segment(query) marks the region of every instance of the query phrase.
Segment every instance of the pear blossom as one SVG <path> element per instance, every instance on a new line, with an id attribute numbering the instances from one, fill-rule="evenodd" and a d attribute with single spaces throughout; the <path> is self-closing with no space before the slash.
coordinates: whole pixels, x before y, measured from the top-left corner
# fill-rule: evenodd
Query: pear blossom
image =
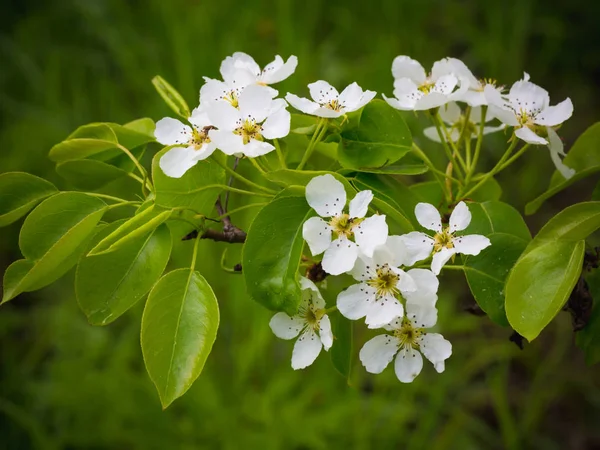
<path id="1" fill-rule="evenodd" d="M 282 312 L 275 314 L 270 321 L 270 327 L 275 335 L 279 338 L 289 340 L 299 336 L 293 348 L 291 365 L 294 370 L 302 369 L 312 364 L 316 359 L 324 347 L 327 352 L 331 347 L 333 342 L 333 338 L 330 319 L 325 312 L 325 302 L 315 284 L 306 278 L 300 277 L 300 283 L 302 290 L 302 296 L 297 315 L 290 316 Z"/>
<path id="2" fill-rule="evenodd" d="M 154 133 L 156 140 L 163 145 L 172 146 L 159 160 L 159 166 L 168 177 L 179 178 L 199 161 L 208 158 L 214 151 L 216 147 L 207 134 L 213 127 L 205 111 L 200 107 L 193 110 L 191 116 L 188 120 L 189 126 L 177 120 L 169 117 L 158 120 Z"/>
<path id="3" fill-rule="evenodd" d="M 400 110 L 426 110 L 438 107 L 458 98 L 467 90 L 469 85 L 467 80 L 452 73 L 447 73 L 448 67 L 439 61 L 434 64 L 431 73 L 427 75 L 422 65 L 415 60 L 407 56 L 399 56 L 394 59 L 392 66 L 392 73 L 394 77 L 394 98 L 389 98 L 383 95 L 384 99 L 393 107 Z"/>
<path id="4" fill-rule="evenodd" d="M 450 217 L 448 226 L 443 228 L 440 213 L 433 205 L 426 203 L 418 203 L 415 208 L 415 214 L 418 222 L 425 228 L 436 232 L 433 237 L 421 232 L 411 232 L 401 236 L 407 251 L 407 265 L 411 265 L 418 261 L 426 259 L 433 253 L 431 269 L 434 274 L 438 275 L 446 262 L 456 254 L 477 255 L 491 244 L 490 240 L 482 235 L 456 235 L 456 233 L 467 228 L 471 221 L 471 214 L 466 204 L 462 200 L 455 207 Z"/>
<path id="5" fill-rule="evenodd" d="M 480 106 L 476 106 L 472 107 L 467 123 L 465 124 L 467 117 L 462 113 L 460 108 L 454 101 L 440 107 L 439 112 L 442 119 L 448 127 L 450 138 L 453 142 L 457 142 L 461 135 L 463 128 L 466 138 L 474 139 L 478 138 L 480 126 L 482 118 L 482 110 Z M 423 130 L 424 135 L 435 142 L 441 142 L 436 127 L 428 127 Z M 504 129 L 505 125 L 504 124 L 497 126 L 484 126 L 483 131 L 484 135 Z M 494 119 L 493 115 L 488 113 L 485 117 L 486 123 Z M 443 136 L 445 141 L 447 136 Z"/>
<path id="6" fill-rule="evenodd" d="M 376 374 L 381 373 L 395 357 L 394 367 L 397 378 L 404 383 L 410 383 L 419 375 L 423 366 L 423 354 L 432 364 L 438 373 L 445 371 L 445 360 L 451 356 L 453 346 L 441 334 L 428 332 L 426 329 L 433 327 L 437 320 L 437 311 L 434 307 L 408 303 L 405 316 L 396 318 L 384 327 L 390 333 L 379 335 L 365 343 L 359 353 L 360 360 L 368 372 Z"/>
<path id="7" fill-rule="evenodd" d="M 274 60 L 261 70 L 260 67 L 250 55 L 242 52 L 237 52 L 230 56 L 226 57 L 222 63 L 220 68 L 220 72 L 223 78 L 227 82 L 240 79 L 240 71 L 246 72 L 247 76 L 242 77 L 251 84 L 270 85 L 283 81 L 294 73 L 298 63 L 297 56 L 290 56 L 285 63 L 281 56 L 276 55 Z"/>
<path id="8" fill-rule="evenodd" d="M 526 72 L 523 79 L 514 83 L 507 96 L 503 96 L 487 86 L 484 91 L 490 106 L 490 110 L 500 121 L 509 126 L 515 127 L 515 136 L 530 144 L 548 146 L 552 159 L 560 173 L 566 178 L 569 178 L 576 172 L 565 165 L 560 158 L 564 153 L 562 144 L 552 127 L 558 126 L 571 117 L 573 110 L 573 105 L 569 97 L 555 106 L 551 106 L 548 92 L 544 89 L 529 81 L 530 77 Z"/>
<path id="9" fill-rule="evenodd" d="M 388 228 L 384 215 L 375 215 L 365 218 L 369 205 L 373 198 L 373 193 L 369 190 L 360 192 L 349 202 L 349 213 L 345 213 L 346 195 L 343 185 L 330 174 L 315 177 L 306 185 L 306 198 L 308 203 L 317 213 L 321 217 L 312 217 L 303 224 L 303 237 L 308 244 L 313 256 L 324 253 L 322 264 L 323 270 L 332 275 L 337 275 L 350 271 L 354 266 L 359 254 L 369 257 L 373 256 L 375 248 L 385 243 L 388 235 Z"/>
<path id="10" fill-rule="evenodd" d="M 248 86 L 255 83 L 255 79 L 251 73 L 246 70 L 238 69 L 229 74 L 227 78 L 223 81 L 204 77 L 205 83 L 200 90 L 200 105 L 209 105 L 214 103 L 225 102 L 236 108 L 239 106 L 238 99 L 243 90 Z M 265 87 L 273 99 L 277 95 L 277 91 L 271 88 Z"/>
<path id="11" fill-rule="evenodd" d="M 408 303 L 424 304 L 433 307 L 437 300 L 438 278 L 429 270 L 416 268 L 405 272 L 401 268 L 406 250 L 400 236 L 389 236 L 385 245 L 378 247 L 374 252 L 373 258 L 359 257 L 354 267 L 350 273 L 360 283 L 352 285 L 338 295 L 337 304 L 340 313 L 349 319 L 356 320 L 365 317 L 365 322 L 369 328 L 379 328 L 389 323 L 395 318 L 404 316 L 404 309 L 401 299 Z"/>
<path id="12" fill-rule="evenodd" d="M 217 129 L 211 129 L 208 136 L 220 150 L 226 154 L 242 154 L 248 157 L 256 157 L 266 154 L 275 149 L 273 145 L 264 140 L 284 137 L 289 133 L 291 116 L 286 107 L 287 105 L 283 99 L 274 100 L 268 88 L 258 85 L 252 85 L 245 88 L 238 97 L 238 108 L 228 102 L 214 102 L 208 109 L 208 114 Z"/>
<path id="13" fill-rule="evenodd" d="M 301 98 L 289 92 L 286 96 L 286 100 L 295 108 L 307 114 L 327 118 L 334 118 L 339 117 L 349 112 L 356 111 L 371 101 L 375 97 L 376 92 L 367 90 L 363 91 L 361 87 L 355 82 L 347 86 L 340 94 L 335 88 L 325 81 L 320 80 L 308 85 L 309 90 L 313 101 L 306 98 Z"/>

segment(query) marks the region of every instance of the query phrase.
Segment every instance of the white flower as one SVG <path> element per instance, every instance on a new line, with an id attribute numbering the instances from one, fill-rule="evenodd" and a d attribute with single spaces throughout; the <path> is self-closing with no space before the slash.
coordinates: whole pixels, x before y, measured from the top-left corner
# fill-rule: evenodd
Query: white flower
<path id="1" fill-rule="evenodd" d="M 239 106 L 238 99 L 244 88 L 255 83 L 255 79 L 251 73 L 247 70 L 239 69 L 231 73 L 225 81 L 204 77 L 205 83 L 200 90 L 200 105 L 209 105 L 218 102 L 226 102 L 236 108 Z M 273 99 L 277 95 L 277 91 L 270 88 L 266 88 Z"/>
<path id="2" fill-rule="evenodd" d="M 327 118 L 334 118 L 339 117 L 349 112 L 356 111 L 372 100 L 377 92 L 367 90 L 363 92 L 362 88 L 357 83 L 353 83 L 348 86 L 340 93 L 332 86 L 324 81 L 320 80 L 308 85 L 312 101 L 306 98 L 301 98 L 289 92 L 286 96 L 286 100 L 295 108 L 307 114 Z"/>
<path id="3" fill-rule="evenodd" d="M 548 92 L 544 89 L 529 81 L 529 75 L 525 73 L 524 78 L 514 83 L 507 96 L 502 96 L 496 91 L 486 86 L 484 91 L 490 106 L 490 111 L 502 122 L 509 126 L 515 127 L 515 135 L 527 143 L 537 145 L 548 145 L 553 160 L 558 170 L 567 178 L 573 175 L 575 171 L 564 165 L 560 159 L 559 155 L 564 155 L 561 144 L 554 130 L 550 131 L 552 127 L 559 125 L 571 117 L 573 110 L 573 105 L 569 97 L 555 106 L 549 106 L 550 101 Z"/>
<path id="4" fill-rule="evenodd" d="M 185 124 L 173 118 L 163 118 L 157 122 L 154 134 L 157 141 L 163 145 L 174 146 L 161 157 L 159 164 L 162 171 L 169 177 L 179 178 L 199 161 L 208 158 L 217 148 L 208 136 L 209 130 L 212 129 L 212 125 L 205 111 L 199 107 L 193 110 L 191 116 L 188 120 L 191 126 Z"/>
<path id="5" fill-rule="evenodd" d="M 273 145 L 263 140 L 281 138 L 287 135 L 290 129 L 290 114 L 286 109 L 286 103 L 283 99 L 273 100 L 269 89 L 263 86 L 252 85 L 247 87 L 242 91 L 237 100 L 238 109 L 228 102 L 214 102 L 207 109 L 209 117 L 217 128 L 209 131 L 209 137 L 221 151 L 229 155 L 236 154 L 242 154 L 251 157 L 261 156 L 275 149 Z"/>
<path id="6" fill-rule="evenodd" d="M 333 339 L 330 320 L 325 311 L 325 302 L 315 284 L 302 276 L 299 281 L 302 289 L 302 298 L 299 308 L 298 314 L 291 317 L 282 312 L 275 314 L 270 321 L 270 326 L 274 334 L 279 338 L 289 340 L 300 335 L 294 346 L 291 365 L 294 370 L 302 369 L 312 364 L 316 360 L 323 346 L 327 352 L 332 345 Z"/>
<path id="7" fill-rule="evenodd" d="M 313 255 L 318 255 L 325 252 L 322 262 L 323 271 L 333 275 L 338 275 L 351 270 L 355 263 L 359 254 L 372 257 L 376 247 L 385 243 L 388 235 L 388 227 L 385 220 L 385 215 L 375 215 L 364 219 L 373 196 L 372 191 L 361 191 L 349 203 L 349 214 L 343 212 L 346 202 L 346 193 L 341 182 L 337 181 L 332 175 L 326 174 L 312 179 L 306 186 L 306 196 L 308 204 L 322 217 L 311 217 L 303 224 L 303 237 L 308 244 Z M 328 217 L 328 221 L 321 219 Z"/>
<path id="8" fill-rule="evenodd" d="M 434 307 L 437 300 L 437 291 L 439 284 L 437 278 L 430 270 L 420 269 L 412 269 L 406 272 L 400 268 L 406 251 L 402 239 L 398 236 L 389 236 L 385 245 L 377 248 L 374 253 L 373 258 L 359 257 L 350 274 L 361 283 L 352 285 L 338 295 L 337 304 L 340 313 L 351 320 L 356 320 L 366 316 L 365 322 L 369 328 L 379 328 L 389 323 L 395 318 L 404 316 L 404 307 L 399 299 L 404 299 L 407 303 L 415 303 Z"/>
<path id="9" fill-rule="evenodd" d="M 452 352 L 452 345 L 440 334 L 427 332 L 426 329 L 434 326 L 437 320 L 437 310 L 433 307 L 408 303 L 407 307 L 406 316 L 397 318 L 384 328 L 392 333 L 377 336 L 365 343 L 358 356 L 368 372 L 378 374 L 385 369 L 395 356 L 395 372 L 399 380 L 404 383 L 411 383 L 421 371 L 423 366 L 423 361 L 421 353 L 433 364 L 436 371 L 441 374 L 445 369 L 445 360 L 449 358 Z"/>
<path id="10" fill-rule="evenodd" d="M 438 107 L 456 99 L 468 88 L 468 81 L 460 79 L 460 89 L 456 90 L 459 85 L 459 79 L 454 73 L 447 73 L 447 67 L 438 61 L 433 66 L 431 74 L 428 76 L 420 63 L 407 56 L 399 56 L 394 59 L 392 66 L 392 73 L 394 77 L 394 98 L 389 98 L 383 95 L 384 99 L 393 107 L 400 110 L 426 110 Z"/>
<path id="11" fill-rule="evenodd" d="M 436 233 L 433 237 L 421 232 L 412 232 L 401 236 L 407 251 L 407 265 L 411 265 L 418 261 L 428 258 L 433 253 L 431 269 L 437 276 L 446 262 L 456 254 L 477 255 L 491 243 L 487 237 L 479 235 L 455 236 L 456 232 L 466 229 L 471 220 L 471 214 L 466 204 L 461 201 L 454 209 L 450 217 L 448 226 L 443 228 L 440 213 L 433 205 L 426 203 L 418 203 L 415 209 L 415 214 L 418 221 L 423 227 Z"/>
<path id="12" fill-rule="evenodd" d="M 241 70 L 246 72 L 251 76 L 247 77 L 252 81 L 247 84 L 255 84 L 268 85 L 277 83 L 284 80 L 294 73 L 298 63 L 297 56 L 290 56 L 286 63 L 281 56 L 276 55 L 274 60 L 261 70 L 259 66 L 251 56 L 242 52 L 237 52 L 230 56 L 226 57 L 222 63 L 220 69 L 221 74 L 225 82 L 237 79 L 241 76 L 237 73 Z"/>
<path id="13" fill-rule="evenodd" d="M 450 137 L 454 143 L 460 139 L 461 131 L 465 128 L 465 138 L 475 139 L 478 137 L 480 125 L 482 118 L 482 110 L 480 106 L 476 106 L 472 107 L 471 112 L 469 116 L 468 123 L 465 124 L 466 116 L 462 113 L 460 107 L 454 101 L 439 108 L 439 112 L 443 121 L 448 125 Z M 427 127 L 423 132 L 426 137 L 436 142 L 441 142 L 437 131 L 436 127 Z M 504 129 L 506 125 L 495 126 L 497 127 L 484 126 L 483 133 L 484 135 Z M 493 115 L 489 113 L 484 117 L 486 123 L 494 119 Z M 447 136 L 443 136 L 445 141 Z"/>

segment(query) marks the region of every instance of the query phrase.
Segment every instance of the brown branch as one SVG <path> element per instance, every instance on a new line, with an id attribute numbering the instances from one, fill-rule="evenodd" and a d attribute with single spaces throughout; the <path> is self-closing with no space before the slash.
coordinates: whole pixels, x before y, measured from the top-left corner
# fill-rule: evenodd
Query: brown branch
<path id="1" fill-rule="evenodd" d="M 208 239 L 219 242 L 238 243 L 244 243 L 247 235 L 244 231 L 232 224 L 231 220 L 221 202 L 220 197 L 216 202 L 215 206 L 218 214 L 222 217 L 223 227 L 223 231 L 219 231 L 212 229 L 207 229 L 203 231 L 199 238 L 202 239 Z M 182 238 L 183 241 L 190 240 L 198 238 L 199 234 L 198 230 L 194 230 Z"/>

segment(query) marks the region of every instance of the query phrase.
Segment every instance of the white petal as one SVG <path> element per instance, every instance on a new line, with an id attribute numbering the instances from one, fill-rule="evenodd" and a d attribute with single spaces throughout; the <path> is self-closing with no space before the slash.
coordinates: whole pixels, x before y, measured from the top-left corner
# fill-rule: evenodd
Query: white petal
<path id="1" fill-rule="evenodd" d="M 278 338 L 289 340 L 297 336 L 305 325 L 305 321 L 299 316 L 289 316 L 283 312 L 279 312 L 272 317 L 269 323 L 271 329 Z"/>
<path id="2" fill-rule="evenodd" d="M 478 255 L 482 250 L 491 245 L 490 241 L 487 237 L 480 235 L 468 235 L 466 236 L 462 236 L 454 237 L 453 242 L 455 248 L 457 253 L 469 255 Z"/>
<path id="3" fill-rule="evenodd" d="M 450 101 L 449 95 L 431 91 L 432 92 L 420 98 L 415 104 L 414 109 L 418 111 L 431 109 L 439 107 L 445 104 Z"/>
<path id="4" fill-rule="evenodd" d="M 363 255 L 359 255 L 352 270 L 349 272 L 355 280 L 360 281 L 364 281 L 368 280 L 372 278 L 376 275 L 376 262 L 371 258 L 369 258 Z"/>
<path id="5" fill-rule="evenodd" d="M 370 302 L 367 312 L 365 322 L 369 329 L 380 328 L 389 323 L 397 317 L 402 317 L 404 314 L 404 309 L 401 303 L 395 298 L 391 296 L 387 296 L 383 297 L 377 298 L 372 302 Z"/>
<path id="6" fill-rule="evenodd" d="M 359 357 L 366 370 L 371 373 L 378 374 L 384 370 L 392 360 L 395 354 L 397 353 L 399 345 L 399 340 L 393 336 L 385 334 L 375 337 L 364 344 L 359 353 Z"/>
<path id="7" fill-rule="evenodd" d="M 508 95 L 508 99 L 513 108 L 518 111 L 522 110 L 527 111 L 529 115 L 534 115 L 538 112 L 546 109 L 549 103 L 549 99 L 548 92 L 544 89 L 528 81 L 522 80 L 513 84 Z"/>
<path id="8" fill-rule="evenodd" d="M 530 144 L 539 145 L 547 145 L 549 141 L 539 136 L 533 131 L 529 127 L 524 126 L 515 130 L 515 134 L 517 137 Z"/>
<path id="9" fill-rule="evenodd" d="M 403 78 L 401 79 L 397 79 L 394 83 L 394 89 L 393 93 L 397 100 L 397 105 L 392 104 L 389 100 L 388 102 L 392 106 L 402 110 L 410 110 L 415 109 L 417 102 L 425 95 L 418 89 L 418 85 L 408 78 Z"/>
<path id="10" fill-rule="evenodd" d="M 262 126 L 262 134 L 265 138 L 270 139 L 282 138 L 288 135 L 290 130 L 291 117 L 290 113 L 286 109 L 282 108 L 267 117 Z"/>
<path id="11" fill-rule="evenodd" d="M 378 94 L 374 91 L 367 90 L 362 94 L 358 102 L 353 105 L 352 107 L 348 106 L 344 107 L 343 110 L 345 112 L 352 112 L 357 110 L 361 108 L 370 102 L 376 95 Z"/>
<path id="12" fill-rule="evenodd" d="M 301 276 L 299 278 L 299 282 L 302 290 L 310 290 L 317 293 L 321 293 L 320 292 L 318 288 L 314 283 L 314 282 L 305 277 Z"/>
<path id="13" fill-rule="evenodd" d="M 439 275 L 441 269 L 451 257 L 457 253 L 457 250 L 455 249 L 442 248 L 441 250 L 433 255 L 431 266 L 431 270 L 435 275 Z"/>
<path id="14" fill-rule="evenodd" d="M 250 85 L 243 90 L 238 99 L 241 119 L 251 118 L 260 123 L 265 120 L 270 110 L 273 101 L 273 97 L 271 89 L 265 86 L 257 85 Z"/>
<path id="15" fill-rule="evenodd" d="M 506 125 L 502 124 L 503 125 L 495 126 L 496 127 L 485 126 L 483 130 L 483 134 L 485 135 L 506 129 Z M 477 138 L 477 134 L 472 134 L 470 138 L 475 139 Z"/>
<path id="16" fill-rule="evenodd" d="M 195 165 L 198 161 L 196 157 L 194 149 L 190 147 L 173 147 L 160 158 L 159 165 L 162 171 L 168 176 L 174 178 L 179 178 L 185 174 L 189 169 Z"/>
<path id="17" fill-rule="evenodd" d="M 319 106 L 313 113 L 313 115 L 320 117 L 327 118 L 335 118 L 340 117 L 346 113 L 342 110 L 338 111 L 328 108 Z"/>
<path id="18" fill-rule="evenodd" d="M 388 226 L 385 219 L 385 215 L 374 215 L 362 221 L 354 230 L 355 243 L 359 246 L 361 253 L 368 257 L 372 257 L 375 248 L 385 243 L 388 236 Z"/>
<path id="19" fill-rule="evenodd" d="M 465 78 L 469 85 L 469 87 L 475 89 L 480 88 L 481 84 L 464 62 L 456 58 L 452 58 L 448 57 L 434 63 L 432 69 L 432 77 L 436 79 L 442 75 L 452 73 L 460 77 Z"/>
<path id="20" fill-rule="evenodd" d="M 392 64 L 392 74 L 395 79 L 408 78 L 419 84 L 423 83 L 426 78 L 425 70 L 419 62 L 407 56 L 402 55 L 395 58 Z"/>
<path id="21" fill-rule="evenodd" d="M 434 242 L 431 237 L 421 232 L 410 232 L 410 233 L 400 236 L 406 249 L 406 255 L 404 263 L 405 265 L 410 266 L 417 262 L 428 258 L 431 254 L 433 250 Z"/>
<path id="22" fill-rule="evenodd" d="M 415 214 L 416 218 L 420 225 L 427 229 L 438 232 L 442 231 L 441 215 L 438 210 L 432 205 L 428 203 L 418 203 L 415 208 Z"/>
<path id="23" fill-rule="evenodd" d="M 368 210 L 368 207 L 371 202 L 373 198 L 373 193 L 369 190 L 364 191 L 360 191 L 350 202 L 349 207 L 349 213 L 351 218 L 364 218 Z"/>
<path id="24" fill-rule="evenodd" d="M 346 193 L 341 182 L 337 180 L 330 174 L 326 174 L 312 178 L 306 187 L 306 198 L 309 205 L 322 217 L 332 217 L 340 215 L 346 203 Z"/>
<path id="25" fill-rule="evenodd" d="M 443 121 L 450 125 L 452 125 L 460 121 L 461 115 L 461 110 L 456 102 L 451 102 L 440 108 L 439 112 Z"/>
<path id="26" fill-rule="evenodd" d="M 423 354 L 434 366 L 435 370 L 439 373 L 443 372 L 445 368 L 445 360 L 451 356 L 452 352 L 452 346 L 450 342 L 444 339 L 442 335 L 435 333 L 427 333 L 421 338 L 420 349 Z"/>
<path id="27" fill-rule="evenodd" d="M 398 353 L 395 360 L 395 372 L 398 379 L 403 383 L 410 383 L 418 376 L 422 369 L 423 365 L 423 360 L 421 354 L 414 349 L 410 348 L 407 349 L 403 348 Z"/>
<path id="28" fill-rule="evenodd" d="M 407 302 L 406 309 L 406 315 L 412 322 L 414 327 L 419 328 L 431 328 L 436 324 L 438 312 L 434 305 L 430 304 L 422 303 Z"/>
<path id="29" fill-rule="evenodd" d="M 412 100 L 409 102 L 402 101 L 402 102 L 395 98 L 389 98 L 383 94 L 382 95 L 383 97 L 386 102 L 391 106 L 396 109 L 401 110 L 412 110 L 416 102 L 416 100 Z"/>
<path id="30" fill-rule="evenodd" d="M 315 115 L 315 112 L 320 108 L 318 104 L 308 99 L 299 97 L 294 94 L 288 93 L 285 98 L 287 102 L 291 105 L 296 109 L 307 114 L 311 115 Z"/>
<path id="31" fill-rule="evenodd" d="M 494 86 L 489 84 L 485 84 L 483 92 L 489 105 L 493 105 L 499 107 L 505 107 L 506 102 L 502 96 L 500 90 Z"/>
<path id="32" fill-rule="evenodd" d="M 548 147 L 552 161 L 553 161 L 557 169 L 565 179 L 571 178 L 576 172 L 575 170 L 565 165 L 560 157 L 565 155 L 563 142 L 554 129 L 547 127 L 548 137 L 549 142 Z"/>
<path id="33" fill-rule="evenodd" d="M 336 302 L 338 309 L 343 316 L 351 320 L 357 320 L 367 315 L 370 305 L 374 300 L 376 296 L 376 290 L 365 283 L 353 284 L 345 290 L 339 293 Z"/>
<path id="34" fill-rule="evenodd" d="M 200 104 L 210 104 L 221 101 L 224 95 L 227 95 L 232 89 L 228 84 L 222 81 L 205 77 L 205 84 L 201 87 L 200 92 Z"/>
<path id="35" fill-rule="evenodd" d="M 272 144 L 267 142 L 255 140 L 256 139 L 251 139 L 248 143 L 243 145 L 242 153 L 246 156 L 253 158 L 267 154 L 276 149 Z"/>
<path id="36" fill-rule="evenodd" d="M 328 351 L 331 347 L 333 343 L 333 337 L 330 319 L 326 314 L 321 319 L 319 323 L 319 336 L 325 350 Z"/>
<path id="37" fill-rule="evenodd" d="M 330 246 L 332 230 L 328 223 L 324 221 L 319 217 L 310 217 L 303 225 L 303 237 L 309 246 L 312 255 L 315 256 L 321 254 Z"/>
<path id="38" fill-rule="evenodd" d="M 239 126 L 238 122 L 241 120 L 240 111 L 234 107 L 230 103 L 223 101 L 210 104 L 207 108 L 207 113 L 210 120 L 219 130 L 233 131 Z"/>
<path id="39" fill-rule="evenodd" d="M 232 155 L 238 153 L 242 153 L 244 150 L 243 138 L 239 135 L 233 133 L 233 132 L 225 130 L 209 130 L 209 137 L 212 143 L 224 153 L 228 155 Z"/>
<path id="40" fill-rule="evenodd" d="M 488 101 L 483 91 L 467 90 L 469 91 L 465 92 L 459 100 L 464 102 L 473 107 L 477 107 L 488 104 Z"/>
<path id="41" fill-rule="evenodd" d="M 429 139 L 435 142 L 436 142 L 440 143 L 441 141 L 439 135 L 437 131 L 437 128 L 432 126 L 433 127 L 428 127 L 423 130 L 423 134 Z M 446 141 L 446 139 L 444 136 L 444 141 Z"/>
<path id="42" fill-rule="evenodd" d="M 311 96 L 313 100 L 321 105 L 327 104 L 328 103 L 339 98 L 339 94 L 337 90 L 327 82 L 322 80 L 319 80 L 315 82 L 308 85 Z"/>
<path id="43" fill-rule="evenodd" d="M 489 106 L 489 110 L 491 114 L 503 123 L 509 126 L 515 126 L 520 125 L 514 110 L 490 104 Z"/>
<path id="44" fill-rule="evenodd" d="M 408 271 L 407 274 L 409 274 L 416 284 L 416 290 L 412 292 L 408 292 L 403 294 L 407 301 L 407 303 L 412 303 L 427 304 L 434 306 L 437 300 L 437 293 L 439 286 L 439 280 L 432 271 L 426 269 L 416 268 Z"/>
<path id="45" fill-rule="evenodd" d="M 401 236 L 394 235 L 392 236 L 388 236 L 384 247 L 389 255 L 384 261 L 383 260 L 383 256 L 380 260 L 378 257 L 378 261 L 386 262 L 395 267 L 398 267 L 402 265 L 411 265 L 407 264 L 408 250 L 406 247 L 404 240 Z M 374 252 L 374 256 L 377 256 L 379 248 Z"/>
<path id="46" fill-rule="evenodd" d="M 312 364 L 318 356 L 322 348 L 322 343 L 320 339 L 312 329 L 308 329 L 300 335 L 294 346 L 292 356 L 292 368 L 295 370 L 302 369 Z"/>
<path id="47" fill-rule="evenodd" d="M 267 84 L 273 84 L 284 80 L 290 76 L 295 72 L 298 62 L 297 57 L 292 55 L 288 59 L 284 64 L 282 64 L 283 60 L 278 54 L 274 61 L 270 63 L 262 70 L 261 81 Z"/>
<path id="48" fill-rule="evenodd" d="M 232 56 L 226 57 L 222 63 L 220 69 L 221 74 L 225 80 L 234 79 L 233 75 L 237 69 L 246 69 L 256 76 L 258 76 L 260 72 L 260 67 L 250 55 L 242 52 L 235 52 Z"/>
<path id="49" fill-rule="evenodd" d="M 341 106 L 347 110 L 352 111 L 359 108 L 350 109 L 359 103 L 363 94 L 362 88 L 355 82 L 346 87 L 340 94 L 338 100 Z"/>
<path id="50" fill-rule="evenodd" d="M 458 84 L 458 80 L 456 76 L 452 74 L 448 74 L 439 77 L 435 83 L 435 84 L 431 90 L 431 93 L 437 93 L 447 95 L 451 94 L 457 85 Z"/>
<path id="51" fill-rule="evenodd" d="M 413 279 L 411 275 L 401 269 L 393 268 L 392 270 L 399 276 L 399 280 L 397 284 L 397 288 L 399 289 L 403 296 L 416 291 L 418 287 L 415 280 Z"/>
<path id="52" fill-rule="evenodd" d="M 157 141 L 162 144 L 165 145 L 186 144 L 191 137 L 192 129 L 178 120 L 167 117 L 157 121 L 154 135 Z"/>
<path id="53" fill-rule="evenodd" d="M 199 106 L 193 110 L 189 119 L 190 123 L 200 130 L 205 127 L 212 125 L 207 113 L 208 107 L 204 106 Z"/>
<path id="54" fill-rule="evenodd" d="M 323 270 L 329 274 L 334 275 L 339 275 L 352 270 L 358 255 L 358 249 L 356 244 L 343 237 L 341 237 L 333 241 L 329 247 L 325 252 L 322 262 Z"/>
<path id="55" fill-rule="evenodd" d="M 450 232 L 453 233 L 456 231 L 465 230 L 471 221 L 471 214 L 467 206 L 464 201 L 460 201 L 455 207 L 450 217 L 449 222 Z"/>
<path id="56" fill-rule="evenodd" d="M 315 313 L 320 310 L 325 308 L 325 302 L 320 292 L 316 286 L 309 280 L 303 277 L 300 277 L 300 282 L 302 290 L 301 307 L 305 308 L 309 308 Z"/>
<path id="57" fill-rule="evenodd" d="M 554 106 L 550 106 L 541 111 L 535 118 L 534 123 L 547 126 L 555 126 L 560 124 L 570 118 L 573 112 L 573 105 L 569 97 L 562 102 Z"/>

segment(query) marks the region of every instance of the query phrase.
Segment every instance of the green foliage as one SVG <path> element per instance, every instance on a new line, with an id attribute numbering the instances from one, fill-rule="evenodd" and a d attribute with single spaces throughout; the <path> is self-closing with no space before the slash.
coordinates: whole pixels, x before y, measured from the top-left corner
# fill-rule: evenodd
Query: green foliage
<path id="1" fill-rule="evenodd" d="M 181 95 L 167 82 L 161 76 L 156 76 L 152 79 L 152 83 L 166 104 L 177 114 L 181 117 L 187 120 L 191 114 L 189 107 Z"/>
<path id="2" fill-rule="evenodd" d="M 163 224 L 154 229 L 128 241 L 113 252 L 86 256 L 78 263 L 75 281 L 75 290 L 78 303 L 92 325 L 107 325 L 118 318 L 148 293 L 164 271 L 171 253 L 171 236 L 167 226 Z M 100 241 L 122 226 L 125 220 L 112 222 L 93 238 L 92 245 L 96 245 Z"/>
<path id="3" fill-rule="evenodd" d="M 353 353 L 353 329 L 352 322 L 338 313 L 331 318 L 332 326 L 332 330 L 335 337 L 335 343 L 330 350 L 331 360 L 336 370 L 344 377 L 349 380 L 352 367 Z"/>
<path id="4" fill-rule="evenodd" d="M 149 294 L 142 319 L 141 340 L 142 350 L 147 370 L 158 391 L 163 408 L 167 407 L 176 399 L 185 393 L 200 374 L 214 343 L 219 325 L 219 310 L 216 298 L 210 286 L 200 274 L 192 269 L 178 269 L 162 277 Z"/>
<path id="5" fill-rule="evenodd" d="M 243 274 L 248 292 L 253 300 L 274 311 L 283 311 L 290 315 L 294 315 L 297 311 L 300 300 L 300 288 L 297 277 L 298 268 L 300 263 L 304 244 L 302 236 L 302 225 L 311 214 L 311 210 L 304 197 L 285 197 L 276 199 L 262 209 L 255 218 L 248 232 L 248 236 L 243 250 L 242 259 Z"/>
<path id="6" fill-rule="evenodd" d="M 321 171 L 296 170 L 286 169 L 282 169 L 269 172 L 264 176 L 268 180 L 286 187 L 294 185 L 301 186 L 306 186 L 311 179 L 317 176 L 328 174 L 330 174 L 343 184 L 347 195 L 350 200 L 356 193 L 356 191 L 345 177 L 335 172 Z"/>
<path id="7" fill-rule="evenodd" d="M 0 227 L 8 225 L 16 221 L 25 215 L 37 204 L 44 199 L 59 192 L 53 184 L 41 178 L 26 173 L 18 172 L 5 173 L 0 175 Z"/>
<path id="8" fill-rule="evenodd" d="M 531 236 L 528 228 L 523 218 L 515 208 L 506 203 L 498 201 L 488 201 L 481 203 L 469 203 L 469 209 L 472 215 L 472 219 L 470 224 L 463 233 L 466 234 L 480 234 L 488 236 L 494 233 L 502 233 L 515 236 L 527 242 L 531 240 Z"/>

